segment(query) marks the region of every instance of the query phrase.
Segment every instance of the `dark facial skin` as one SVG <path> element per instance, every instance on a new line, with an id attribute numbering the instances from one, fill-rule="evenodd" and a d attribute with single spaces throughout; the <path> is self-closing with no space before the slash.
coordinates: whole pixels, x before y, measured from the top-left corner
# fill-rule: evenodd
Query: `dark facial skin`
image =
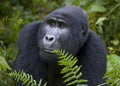
<path id="1" fill-rule="evenodd" d="M 65 20 L 58 18 L 52 17 L 44 21 L 42 26 L 40 27 L 42 27 L 38 33 L 40 41 L 39 39 L 38 43 L 39 41 L 38 45 L 40 49 L 40 54 L 43 60 L 47 62 L 48 60 L 52 62 L 55 61 L 57 61 L 56 55 L 51 54 L 50 52 L 57 49 L 62 49 L 72 53 L 75 54 L 74 52 L 76 52 L 76 47 L 74 50 L 74 44 L 75 40 L 73 39 L 73 35 L 71 31 L 70 32 L 71 27 Z M 39 36 L 39 33 L 43 33 L 41 34 Z M 72 48 L 69 48 L 70 47 Z"/>
<path id="2" fill-rule="evenodd" d="M 54 18 L 52 18 L 46 21 L 45 22 L 43 26 L 43 30 L 46 32 L 42 40 L 40 41 L 42 41 L 42 45 L 39 47 L 42 48 L 43 51 L 47 52 L 48 50 L 48 52 L 52 50 L 54 50 L 60 48 L 61 48 L 61 46 L 60 41 L 59 41 L 62 36 L 68 37 L 68 34 L 69 32 L 67 23 L 63 20 Z"/>

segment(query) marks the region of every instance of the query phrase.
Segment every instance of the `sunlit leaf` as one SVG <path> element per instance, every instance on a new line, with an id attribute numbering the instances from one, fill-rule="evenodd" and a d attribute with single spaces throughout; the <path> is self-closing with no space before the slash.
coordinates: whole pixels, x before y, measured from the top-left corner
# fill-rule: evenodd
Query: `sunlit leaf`
<path id="1" fill-rule="evenodd" d="M 8 69 L 11 70 L 11 69 L 8 64 L 4 57 L 0 56 L 0 68 L 5 71 Z"/>
<path id="2" fill-rule="evenodd" d="M 96 25 L 103 25 L 103 21 L 104 21 L 108 18 L 104 17 L 101 17 L 97 20 Z"/>
<path id="3" fill-rule="evenodd" d="M 103 6 L 102 5 L 94 4 L 91 9 L 92 12 L 106 12 L 106 8 Z"/>

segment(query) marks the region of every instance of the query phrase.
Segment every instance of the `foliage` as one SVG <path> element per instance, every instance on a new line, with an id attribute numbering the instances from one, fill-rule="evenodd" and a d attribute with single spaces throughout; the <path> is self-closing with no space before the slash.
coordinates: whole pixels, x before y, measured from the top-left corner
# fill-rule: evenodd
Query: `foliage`
<path id="1" fill-rule="evenodd" d="M 12 78 L 10 77 L 8 73 L 4 71 L 0 71 L 0 86 L 14 86 L 13 82 L 14 84 L 14 82 Z"/>
<path id="2" fill-rule="evenodd" d="M 81 65 L 80 67 L 76 65 L 77 59 L 78 58 L 75 58 L 71 53 L 70 56 L 67 52 L 66 54 L 65 51 L 60 50 L 56 50 L 51 53 L 53 53 L 57 54 L 59 56 L 60 60 L 58 61 L 58 65 L 63 66 L 65 67 L 61 70 L 62 75 L 63 74 L 64 74 L 63 78 L 67 78 L 64 80 L 64 83 L 67 83 L 66 86 L 72 86 L 70 85 L 81 86 L 88 86 L 86 85 L 81 83 L 86 83 L 87 81 L 88 80 L 81 79 L 79 78 L 83 75 L 82 74 L 80 71 Z M 37 84 L 35 80 L 33 79 L 32 75 L 27 74 L 22 71 L 18 71 L 18 72 L 16 71 L 14 71 L 10 73 L 10 76 L 14 78 L 14 80 L 18 82 L 19 81 L 23 82 L 22 83 L 22 85 L 29 86 L 41 86 L 41 79 L 38 85 Z M 46 83 L 43 85 L 46 86 Z"/>
<path id="3" fill-rule="evenodd" d="M 0 6 L 1 14 L 0 13 L 1 17 L 2 18 L 3 18 L 7 16 L 10 18 L 15 15 L 17 14 L 15 13 L 20 13 L 20 17 L 21 16 L 23 20 L 24 18 L 26 22 L 29 22 L 34 20 L 34 21 L 39 19 L 39 17 L 42 18 L 45 14 L 46 13 L 47 13 L 56 8 L 60 6 L 59 5 L 62 3 L 60 1 L 54 0 L 53 1 L 49 0 L 6 0 L 8 1 L 1 0 Z"/>
<path id="4" fill-rule="evenodd" d="M 110 54 L 109 56 L 108 54 L 108 62 L 107 67 L 107 71 L 104 77 L 105 79 L 106 77 L 106 82 L 107 82 L 109 86 L 120 86 L 120 57 L 114 54 Z"/>
<path id="5" fill-rule="evenodd" d="M 10 77 L 8 73 L 9 73 L 11 69 L 9 65 L 8 64 L 8 63 L 11 64 L 15 58 L 17 54 L 17 50 L 16 52 L 13 46 L 11 46 L 8 48 L 5 47 L 3 42 L 1 40 L 0 45 L 1 43 L 0 50 L 0 86 L 14 86 L 13 83 L 14 83 L 12 78 Z"/>
<path id="6" fill-rule="evenodd" d="M 22 83 L 22 85 L 27 86 L 42 86 L 42 80 L 41 79 L 37 85 L 36 80 L 33 79 L 32 75 L 27 74 L 22 71 L 20 71 L 16 72 L 18 71 L 14 71 L 10 73 L 10 76 L 14 78 L 14 80 L 18 81 L 16 82 L 21 81 Z M 43 86 L 46 86 L 47 85 L 46 82 Z"/>
<path id="7" fill-rule="evenodd" d="M 10 71 L 11 69 L 7 62 L 3 56 L 0 56 L 0 86 L 7 86 L 12 85 L 13 86 L 13 81 L 11 77 L 10 77 L 6 71 Z"/>
<path id="8" fill-rule="evenodd" d="M 15 60 L 18 53 L 17 48 L 16 50 L 15 45 L 11 44 L 8 48 L 5 47 L 2 41 L 0 42 L 2 42 L 0 48 L 0 56 L 4 57 L 4 59 L 6 59 L 10 66 L 14 60 Z"/>
<path id="9" fill-rule="evenodd" d="M 66 83 L 66 86 L 72 86 L 70 85 L 81 86 L 88 86 L 86 85 L 81 83 L 86 83 L 87 81 L 88 80 L 80 79 L 82 75 L 82 73 L 80 71 L 81 66 L 76 65 L 76 64 L 78 60 L 78 59 L 71 54 L 69 56 L 68 52 L 66 53 L 65 51 L 61 50 L 55 50 L 51 52 L 57 54 L 59 59 L 58 64 L 58 65 L 63 66 L 65 67 L 61 70 L 61 74 L 64 74 L 63 78 L 65 78 L 64 83 Z"/>
<path id="10" fill-rule="evenodd" d="M 117 74 L 117 72 L 113 72 L 116 70 L 114 69 L 119 67 L 118 66 L 114 66 L 114 64 L 118 63 L 118 61 L 115 61 L 116 56 L 111 56 L 111 53 L 116 53 L 114 54 L 120 55 L 120 31 L 119 27 L 120 21 L 120 0 L 6 0 L 1 0 L 0 3 L 0 55 L 2 59 L 6 59 L 6 60 L 10 66 L 11 65 L 15 59 L 18 52 L 17 51 L 17 46 L 16 48 L 17 42 L 18 32 L 20 31 L 24 24 L 28 23 L 33 21 L 40 20 L 47 14 L 53 10 L 59 7 L 66 5 L 73 5 L 81 7 L 86 10 L 89 19 L 90 29 L 94 30 L 97 34 L 99 34 L 101 38 L 102 38 L 108 49 L 109 54 L 110 53 L 111 60 L 108 59 L 108 63 L 111 61 L 112 61 L 115 62 L 111 64 L 113 64 L 114 67 L 112 68 L 109 66 L 111 69 L 110 71 L 114 71 L 110 73 L 112 78 L 108 80 L 111 80 L 109 84 L 111 84 L 113 79 L 113 82 L 119 80 L 119 76 L 113 77 L 114 73 Z M 10 78 L 7 74 L 9 72 L 7 67 L 3 65 L 0 67 L 3 70 L 0 70 L 0 86 L 14 86 L 12 85 L 12 81 Z M 108 77 L 106 76 L 106 78 L 110 78 Z M 6 61 L 4 60 L 3 60 L 4 62 Z M 1 61 L 0 64 L 2 64 Z M 108 69 L 108 71 L 107 74 L 109 71 Z"/>
<path id="11" fill-rule="evenodd" d="M 22 19 L 18 19 L 18 17 L 20 15 L 16 15 L 18 16 L 14 16 L 15 17 L 11 18 L 6 17 L 1 19 L 0 22 L 0 41 L 4 41 L 2 42 L 6 45 L 4 46 L 8 46 L 10 42 L 10 44 L 11 44 L 15 43 L 17 38 L 16 38 L 18 35 L 18 33 L 21 28 L 21 26 L 23 23 Z"/>
<path id="12" fill-rule="evenodd" d="M 20 26 L 22 23 L 20 19 L 16 19 L 18 18 L 18 14 L 16 17 L 15 15 L 13 19 L 12 17 L 11 19 L 7 17 L 6 18 L 2 18 L 0 21 L 0 86 L 14 86 L 13 84 L 13 80 L 11 78 L 8 74 L 8 72 L 12 69 L 8 66 L 14 62 L 13 61 L 16 57 L 17 53 L 17 49 L 15 48 L 16 46 L 16 38 L 18 34 L 17 33 L 19 30 Z M 9 62 L 9 65 L 8 64 Z"/>

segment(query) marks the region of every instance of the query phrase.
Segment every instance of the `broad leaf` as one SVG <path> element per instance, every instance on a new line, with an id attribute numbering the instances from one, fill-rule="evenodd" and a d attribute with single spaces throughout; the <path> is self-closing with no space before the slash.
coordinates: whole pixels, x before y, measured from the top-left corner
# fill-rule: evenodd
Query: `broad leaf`
<path id="1" fill-rule="evenodd" d="M 8 69 L 11 70 L 11 69 L 8 64 L 4 57 L 0 56 L 0 68 L 5 71 Z"/>

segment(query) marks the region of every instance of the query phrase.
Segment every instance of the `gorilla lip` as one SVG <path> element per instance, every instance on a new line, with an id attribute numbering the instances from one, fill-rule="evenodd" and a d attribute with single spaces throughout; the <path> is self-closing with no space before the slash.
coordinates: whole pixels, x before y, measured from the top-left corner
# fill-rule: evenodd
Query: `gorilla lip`
<path id="1" fill-rule="evenodd" d="M 49 52 L 54 51 L 52 49 L 48 49 L 44 48 L 43 51 L 46 52 L 51 53 Z"/>

